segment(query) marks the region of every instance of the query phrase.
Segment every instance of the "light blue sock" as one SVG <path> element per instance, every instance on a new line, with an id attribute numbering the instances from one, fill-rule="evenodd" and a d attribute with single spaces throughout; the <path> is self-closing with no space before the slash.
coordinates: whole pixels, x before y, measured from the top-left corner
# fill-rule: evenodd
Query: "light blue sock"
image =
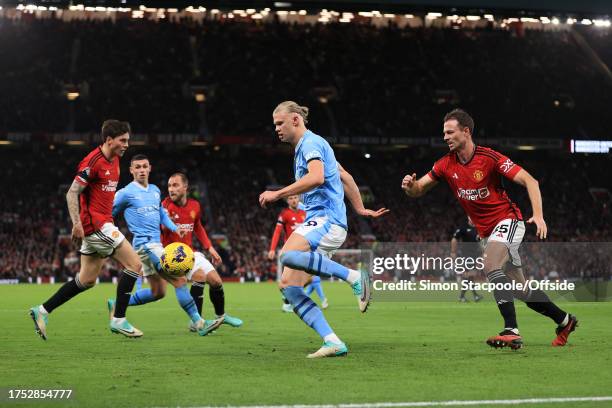
<path id="1" fill-rule="evenodd" d="M 148 289 L 140 289 L 130 295 L 129 306 L 141 305 L 158 300 L 154 296 L 151 289 L 147 288 Z"/>
<path id="2" fill-rule="evenodd" d="M 316 304 L 306 295 L 302 287 L 296 286 L 289 286 L 283 290 L 284 295 L 294 307 L 294 312 L 308 325 L 312 328 L 323 338 L 328 335 L 333 333 L 333 331 L 327 322 L 323 314 Z"/>
<path id="3" fill-rule="evenodd" d="M 314 290 L 316 290 L 318 297 L 322 300 L 326 299 L 325 298 L 325 295 L 323 291 L 320 279 L 318 279 L 320 280 L 316 283 L 313 282 L 314 288 Z"/>
<path id="4" fill-rule="evenodd" d="M 142 277 L 139 277 L 137 280 L 135 285 L 137 290 L 141 290 L 142 289 L 143 279 Z"/>
<path id="5" fill-rule="evenodd" d="M 188 315 L 193 323 L 198 321 L 202 318 L 198 312 L 195 302 L 192 297 L 188 288 L 187 284 L 186 284 L 178 288 L 175 288 L 176 296 L 179 303 L 183 309 Z"/>
<path id="6" fill-rule="evenodd" d="M 304 293 L 305 292 L 307 296 L 311 296 L 310 295 L 314 290 L 314 281 L 313 281 L 304 289 Z"/>
<path id="7" fill-rule="evenodd" d="M 282 264 L 291 268 L 301 270 L 314 275 L 326 277 L 330 277 L 333 276 L 346 281 L 349 274 L 349 269 L 316 252 L 289 251 L 282 254 L 280 259 Z"/>

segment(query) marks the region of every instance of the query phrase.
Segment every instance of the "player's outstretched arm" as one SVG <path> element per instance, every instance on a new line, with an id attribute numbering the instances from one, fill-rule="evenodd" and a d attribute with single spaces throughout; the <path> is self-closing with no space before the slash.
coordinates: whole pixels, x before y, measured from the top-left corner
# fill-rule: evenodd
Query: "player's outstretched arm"
<path id="1" fill-rule="evenodd" d="M 84 231 L 81 222 L 79 214 L 79 196 L 83 191 L 87 187 L 74 180 L 68 191 L 66 195 L 68 210 L 73 225 L 72 234 L 72 238 L 74 242 L 78 245 L 84 237 Z"/>
<path id="2" fill-rule="evenodd" d="M 357 213 L 366 217 L 377 218 L 389 212 L 387 208 L 382 208 L 376 211 L 365 209 L 359 189 L 351 174 L 348 172 L 338 163 L 338 168 L 340 172 L 340 176 L 343 186 L 345 195 Z"/>
<path id="3" fill-rule="evenodd" d="M 516 183 L 526 188 L 527 189 L 532 208 L 532 217 L 527 220 L 527 223 L 535 224 L 537 229 L 536 234 L 540 239 L 546 239 L 547 235 L 547 227 L 543 217 L 543 210 L 542 199 L 538 181 L 534 178 L 525 170 L 521 169 L 512 180 Z"/>
<path id="4" fill-rule="evenodd" d="M 424 176 L 417 180 L 416 173 L 411 174 L 413 175 L 407 175 L 403 178 L 402 182 L 401 187 L 409 197 L 418 197 L 422 196 L 432 188 L 439 183 L 428 174 L 424 175 Z"/>
<path id="5" fill-rule="evenodd" d="M 324 166 L 322 161 L 316 159 L 308 162 L 308 173 L 292 184 L 277 191 L 266 191 L 260 194 L 259 199 L 260 204 L 264 209 L 269 204 L 292 195 L 297 195 L 311 190 L 323 184 L 325 180 L 324 177 Z"/>

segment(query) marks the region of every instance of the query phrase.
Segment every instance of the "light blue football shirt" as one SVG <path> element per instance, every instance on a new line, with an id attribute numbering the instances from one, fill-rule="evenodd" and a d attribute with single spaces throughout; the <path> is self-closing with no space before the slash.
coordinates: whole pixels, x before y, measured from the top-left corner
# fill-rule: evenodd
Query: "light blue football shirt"
<path id="1" fill-rule="evenodd" d="M 115 195 L 112 213 L 114 219 L 122 212 L 124 212 L 124 217 L 130 231 L 133 235 L 132 247 L 137 248 L 146 243 L 161 243 L 160 232 L 160 225 L 161 223 L 173 232 L 177 230 L 177 226 L 174 224 L 161 204 L 161 197 L 159 188 L 155 185 L 149 184 L 146 188 L 134 181 L 118 191 Z"/>
<path id="2" fill-rule="evenodd" d="M 328 217 L 329 222 L 347 229 L 346 207 L 344 201 L 344 191 L 337 162 L 332 148 L 325 139 L 309 130 L 307 130 L 295 148 L 294 165 L 295 180 L 298 180 L 308 173 L 308 161 L 317 159 L 321 160 L 324 166 L 324 183 L 312 190 L 301 194 L 307 215 L 305 223 L 317 217 Z"/>

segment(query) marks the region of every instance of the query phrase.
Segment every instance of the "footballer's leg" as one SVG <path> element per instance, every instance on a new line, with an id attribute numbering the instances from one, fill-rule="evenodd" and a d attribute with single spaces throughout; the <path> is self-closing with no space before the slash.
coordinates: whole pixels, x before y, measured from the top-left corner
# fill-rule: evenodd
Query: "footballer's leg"
<path id="1" fill-rule="evenodd" d="M 48 314 L 80 293 L 93 287 L 105 260 L 95 254 L 87 255 L 82 254 L 80 272 L 76 274 L 75 278 L 61 286 L 54 295 L 41 305 L 32 307 L 29 313 L 34 322 L 36 332 L 38 333 L 43 340 L 47 339 L 46 327 L 48 322 Z"/>
<path id="2" fill-rule="evenodd" d="M 329 325 L 320 309 L 305 293 L 303 289 L 304 285 L 310 280 L 310 276 L 306 272 L 284 265 L 280 284 L 283 289 L 283 293 L 293 306 L 293 310 L 298 317 L 319 334 L 324 342 L 323 346 L 315 352 L 308 355 L 308 358 L 317 358 L 324 357 L 345 356 L 348 352 L 347 346 L 334 332 Z M 300 251 L 307 254 L 310 249 L 310 245 L 304 237 L 293 233 L 286 242 L 283 248 L 283 253 Z"/>
<path id="3" fill-rule="evenodd" d="M 124 239 L 114 252 L 113 258 L 123 265 L 122 275 L 118 282 L 115 306 L 113 317 L 110 324 L 110 328 L 113 333 L 121 334 L 127 337 L 140 337 L 144 334 L 128 322 L 125 317 L 126 312 L 136 280 L 142 273 L 142 263 L 139 256 L 128 241 Z"/>
<path id="4" fill-rule="evenodd" d="M 509 263 L 506 273 L 511 280 L 518 282 L 524 285 L 524 290 L 520 291 L 515 291 L 514 296 L 522 300 L 531 309 L 553 320 L 557 324 L 556 331 L 556 337 L 551 344 L 554 346 L 564 346 L 567 342 L 569 335 L 575 330 L 578 325 L 578 321 L 576 317 L 562 310 L 553 302 L 550 299 L 546 293 L 540 289 L 531 289 L 525 285 L 526 281 L 521 267 Z"/>
<path id="5" fill-rule="evenodd" d="M 202 315 L 203 306 L 204 292 L 205 282 L 197 282 L 195 281 L 191 283 L 190 293 L 196 305 L 199 314 Z"/>
<path id="6" fill-rule="evenodd" d="M 190 305 L 192 312 L 197 314 L 197 321 L 196 319 L 196 315 L 191 316 L 191 323 L 189 326 L 189 331 L 197 331 L 200 336 L 205 336 L 214 331 L 222 325 L 225 318 L 225 316 L 217 316 L 217 318 L 210 320 L 204 320 L 198 313 L 195 303 L 187 291 L 186 293 L 191 301 Z M 195 266 L 193 270 L 180 279 L 185 279 L 184 290 L 187 290 L 187 281 L 196 282 L 206 282 L 206 275 L 214 268 L 211 263 L 206 260 L 199 265 Z M 179 295 L 179 289 L 177 284 L 173 283 L 177 289 L 177 299 Z M 185 301 L 187 301 L 187 297 L 185 297 Z"/>
<path id="7" fill-rule="evenodd" d="M 228 315 L 225 311 L 225 298 L 222 280 L 217 271 L 213 269 L 206 272 L 206 282 L 209 286 L 209 294 L 210 300 L 213 305 L 217 319 L 223 318 L 223 323 L 234 327 L 238 327 L 242 326 L 243 322 L 242 320 L 236 317 Z"/>
<path id="8" fill-rule="evenodd" d="M 311 221 L 306 225 L 302 225 L 289 237 L 280 256 L 281 264 L 285 267 L 306 272 L 311 275 L 329 277 L 333 276 L 341 279 L 349 283 L 358 299 L 359 308 L 362 313 L 367 311 L 370 302 L 371 292 L 369 275 L 366 270 L 360 271 L 350 269 L 332 260 L 323 253 L 319 252 L 324 247 L 329 249 L 323 252 L 332 252 L 340 247 L 346 237 L 346 230 L 336 225 L 332 225 L 325 221 Z M 313 252 L 311 248 L 317 248 L 318 252 Z"/>
<path id="9" fill-rule="evenodd" d="M 519 333 L 514 303 L 514 297 L 511 289 L 505 289 L 502 287 L 512 283 L 503 270 L 504 265 L 508 259 L 508 248 L 504 243 L 495 241 L 489 241 L 484 252 L 484 268 L 488 281 L 497 286 L 493 292 L 494 297 L 504 321 L 504 328 L 498 335 L 487 338 L 487 344 L 496 348 L 509 347 L 513 349 L 517 349 L 522 347 L 522 339 Z"/>

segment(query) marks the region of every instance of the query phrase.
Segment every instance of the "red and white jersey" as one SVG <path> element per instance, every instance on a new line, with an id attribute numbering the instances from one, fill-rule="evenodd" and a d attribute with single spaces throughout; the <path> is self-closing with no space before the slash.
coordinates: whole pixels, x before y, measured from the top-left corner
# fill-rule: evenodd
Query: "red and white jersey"
<path id="1" fill-rule="evenodd" d="M 171 220 L 179 227 L 187 228 L 187 234 L 182 238 L 176 233 L 169 230 L 163 226 L 161 228 L 162 234 L 161 236 L 163 245 L 166 246 L 174 242 L 181 242 L 193 248 L 193 233 L 195 233 L 203 248 L 208 249 L 212 246 L 207 234 L 201 222 L 201 208 L 200 203 L 196 200 L 189 198 L 184 206 L 180 206 L 167 197 L 162 202 L 162 206 L 166 209 Z"/>
<path id="2" fill-rule="evenodd" d="M 97 230 L 101 230 L 105 223 L 113 223 L 112 210 L 115 193 L 119 180 L 120 175 L 119 158 L 115 157 L 109 161 L 104 155 L 100 147 L 98 147 L 91 152 L 79 163 L 77 175 L 74 180 L 78 183 L 86 187 L 79 197 L 80 201 L 80 219 L 83 226 L 85 235 L 90 235 Z"/>
<path id="3" fill-rule="evenodd" d="M 499 222 L 505 219 L 513 219 L 522 220 L 522 215 L 519 209 L 509 198 L 502 186 L 502 175 L 511 181 L 522 168 L 507 157 L 489 148 L 476 146 L 472 157 L 466 164 L 461 164 L 457 158 L 456 154 L 451 152 L 436 162 L 429 174 L 434 180 L 445 180 L 476 227 L 480 236 L 484 238 L 488 237 Z"/>
<path id="4" fill-rule="evenodd" d="M 304 222 L 306 216 L 306 212 L 302 209 L 292 210 L 289 208 L 284 208 L 281 212 L 279 216 L 277 221 L 277 225 L 281 225 L 284 229 L 285 237 L 286 240 L 290 236 L 292 232 Z"/>
<path id="5" fill-rule="evenodd" d="M 280 239 L 281 231 L 284 231 L 285 235 L 285 242 L 297 227 L 298 228 L 304 221 L 306 217 L 306 212 L 302 209 L 293 210 L 289 208 L 284 208 L 279 215 L 270 246 L 270 251 L 275 251 Z"/>

